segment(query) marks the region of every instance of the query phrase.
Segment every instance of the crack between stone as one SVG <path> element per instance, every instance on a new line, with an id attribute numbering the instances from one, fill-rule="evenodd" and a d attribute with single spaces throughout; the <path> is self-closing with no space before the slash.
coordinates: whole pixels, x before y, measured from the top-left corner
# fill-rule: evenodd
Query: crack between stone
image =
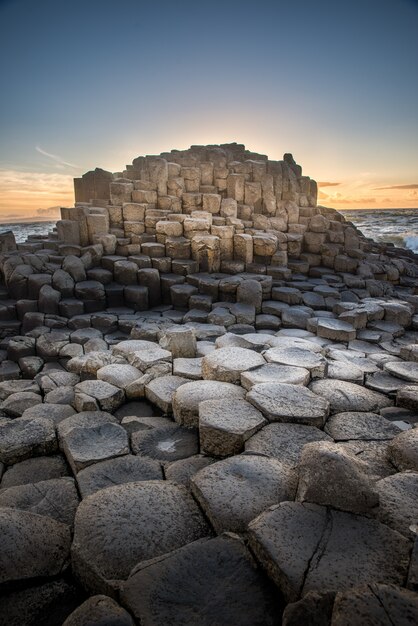
<path id="1" fill-rule="evenodd" d="M 303 591 L 305 586 L 308 575 L 319 566 L 319 563 L 325 552 L 328 541 L 331 534 L 333 525 L 332 514 L 328 508 L 326 510 L 326 517 L 323 529 L 321 535 L 309 560 L 303 575 L 303 579 L 301 587 L 301 595 L 303 595 Z"/>
<path id="2" fill-rule="evenodd" d="M 383 610 L 387 618 L 392 626 L 396 626 L 395 622 L 393 622 L 382 601 L 375 591 L 371 585 L 369 585 L 369 588 L 371 592 L 376 599 Z"/>

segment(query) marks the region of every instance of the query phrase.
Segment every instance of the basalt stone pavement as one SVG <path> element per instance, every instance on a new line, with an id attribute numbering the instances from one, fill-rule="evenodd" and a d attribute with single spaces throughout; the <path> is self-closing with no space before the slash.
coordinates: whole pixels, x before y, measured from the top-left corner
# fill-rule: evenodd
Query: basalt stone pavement
<path id="1" fill-rule="evenodd" d="M 118 625 L 293 626 L 408 625 L 418 622 L 418 267 L 416 259 L 379 250 L 362 257 L 345 243 L 346 259 L 325 265 L 314 248 L 321 239 L 330 255 L 332 227 L 317 212 L 307 239 L 308 252 L 281 272 L 191 273 L 179 283 L 155 275 L 141 275 L 146 284 L 135 283 L 135 298 L 147 297 L 146 307 L 125 306 L 127 301 L 105 303 L 98 285 L 86 285 L 86 268 L 103 288 L 111 273 L 126 290 L 139 270 L 103 256 L 100 267 L 92 257 L 72 256 L 56 276 L 59 253 L 52 260 L 33 248 L 29 253 L 32 271 L 23 270 L 11 280 L 13 251 L 0 259 L 3 276 L 7 276 L 0 313 L 9 332 L 0 345 L 0 626 L 103 626 Z M 257 203 L 269 199 L 265 167 L 233 166 L 229 190 Z M 208 181 L 214 183 L 213 170 L 203 162 L 199 171 L 206 176 L 205 205 L 228 215 L 231 205 L 220 201 Z M 195 189 L 197 165 L 170 169 L 185 176 L 187 190 Z M 162 180 L 151 167 L 147 185 L 136 185 L 144 200 Z M 124 194 L 131 183 L 114 182 L 113 194 Z M 132 230 L 136 208 L 132 203 L 124 211 Z M 53 307 L 54 291 L 65 296 L 66 307 Z M 272 244 L 269 231 L 262 243 L 253 232 L 257 249 Z M 228 176 L 218 163 L 218 192 Z M 160 297 L 167 285 L 172 301 Z M 103 308 L 94 310 L 94 291 Z"/>

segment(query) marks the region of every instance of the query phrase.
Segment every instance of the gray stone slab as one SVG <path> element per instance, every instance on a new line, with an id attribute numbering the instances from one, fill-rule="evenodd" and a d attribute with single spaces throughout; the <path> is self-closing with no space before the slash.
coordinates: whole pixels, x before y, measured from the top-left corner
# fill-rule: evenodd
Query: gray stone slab
<path id="1" fill-rule="evenodd" d="M 261 573 L 255 566 L 249 552 L 236 536 L 223 536 L 213 539 L 196 541 L 149 563 L 138 566 L 122 588 L 121 599 L 139 622 L 146 624 L 169 624 L 173 626 L 182 626 L 198 624 L 202 626 L 229 625 L 253 626 L 257 625 L 272 626 L 277 624 L 278 600 Z"/>
<path id="2" fill-rule="evenodd" d="M 238 532 L 245 532 L 250 521 L 273 504 L 283 501 L 293 499 L 296 485 L 294 475 L 279 460 L 257 455 L 243 454 L 220 461 L 206 467 L 193 476 L 191 483 L 194 494 L 218 535 L 224 531 Z"/>
<path id="3" fill-rule="evenodd" d="M 199 433 L 201 452 L 217 457 L 229 456 L 241 452 L 247 439 L 264 426 L 267 422 L 261 413 L 251 404 L 243 400 L 213 400 L 207 400 L 199 404 Z"/>
<path id="4" fill-rule="evenodd" d="M 174 395 L 173 400 L 173 411 L 174 417 L 177 422 L 186 426 L 198 426 L 198 408 L 200 402 L 211 399 L 232 398 L 243 399 L 246 393 L 242 388 L 230 383 L 206 380 L 201 381 L 192 381 L 181 386 Z"/>
<path id="5" fill-rule="evenodd" d="M 316 394 L 329 402 L 331 413 L 352 412 L 360 411 L 371 412 L 378 411 L 383 408 L 392 405 L 393 401 L 388 398 L 384 395 L 356 384 L 335 379 L 325 379 L 314 381 L 310 384 L 309 388 Z"/>
<path id="6" fill-rule="evenodd" d="M 62 572 L 68 561 L 71 542 L 70 529 L 69 527 L 50 518 L 30 512 L 9 508 L 0 508 L 0 583 L 14 583 L 40 577 L 46 578 L 56 576 Z"/>
<path id="7" fill-rule="evenodd" d="M 115 458 L 96 463 L 78 472 L 77 477 L 77 483 L 82 497 L 84 498 L 103 489 L 117 485 L 132 482 L 151 480 L 162 480 L 163 476 L 161 465 L 156 461 L 149 459 L 131 455 L 125 455 Z"/>
<path id="8" fill-rule="evenodd" d="M 72 547 L 72 563 L 74 572 L 77 577 L 90 592 L 112 594 L 116 581 L 127 579 L 133 567 L 139 562 L 157 557 L 210 534 L 210 530 L 196 504 L 184 488 L 162 481 L 149 481 L 124 484 L 101 490 L 81 502 L 76 514 L 74 539 Z"/>
<path id="9" fill-rule="evenodd" d="M 323 427 L 329 412 L 329 404 L 327 400 L 319 397 L 308 389 L 299 385 L 291 385 L 283 383 L 261 383 L 253 386 L 247 394 L 246 399 L 262 412 L 269 421 L 288 422 Z"/>
<path id="10" fill-rule="evenodd" d="M 6 465 L 10 465 L 26 459 L 33 456 L 41 456 L 54 453 L 57 449 L 57 442 L 54 424 L 51 419 L 19 417 L 0 427 L 0 461 Z"/>
<path id="11" fill-rule="evenodd" d="M 6 507 L 28 511 L 51 518 L 59 522 L 72 526 L 75 514 L 79 501 L 77 491 L 73 479 L 69 477 L 63 477 L 43 481 L 39 481 L 35 483 L 9 487 L 0 491 L 0 507 Z"/>
<path id="12" fill-rule="evenodd" d="M 262 514 L 249 525 L 250 547 L 289 602 L 294 600 L 310 591 L 341 591 L 363 584 L 378 582 L 402 585 L 406 575 L 409 563 L 410 541 L 387 526 L 368 518 L 311 504 L 283 502 Z"/>

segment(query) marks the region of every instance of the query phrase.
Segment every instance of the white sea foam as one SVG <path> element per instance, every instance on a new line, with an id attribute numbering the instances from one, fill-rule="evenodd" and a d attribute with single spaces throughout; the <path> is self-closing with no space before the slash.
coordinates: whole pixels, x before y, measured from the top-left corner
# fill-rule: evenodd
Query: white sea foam
<path id="1" fill-rule="evenodd" d="M 352 222 L 365 236 L 380 242 L 392 243 L 397 247 L 407 248 L 418 253 L 418 209 L 383 209 L 379 210 L 361 210 L 341 211 L 347 220 Z"/>

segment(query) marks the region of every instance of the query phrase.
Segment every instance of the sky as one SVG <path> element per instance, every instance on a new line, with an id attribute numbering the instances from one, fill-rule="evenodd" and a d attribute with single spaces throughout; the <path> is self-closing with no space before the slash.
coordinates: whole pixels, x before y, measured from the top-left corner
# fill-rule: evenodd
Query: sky
<path id="1" fill-rule="evenodd" d="M 274 0 L 149 1 L 125 0 L 121 3 L 105 0 L 0 0 L 0 72 L 2 91 L 0 102 L 0 220 L 36 215 L 47 216 L 49 207 L 73 205 L 73 177 L 97 167 L 119 172 L 136 157 L 197 144 L 237 142 L 277 160 L 290 151 L 305 173 L 320 182 L 319 203 L 337 208 L 418 207 L 418 0 L 301 0 L 297 2 Z"/>

